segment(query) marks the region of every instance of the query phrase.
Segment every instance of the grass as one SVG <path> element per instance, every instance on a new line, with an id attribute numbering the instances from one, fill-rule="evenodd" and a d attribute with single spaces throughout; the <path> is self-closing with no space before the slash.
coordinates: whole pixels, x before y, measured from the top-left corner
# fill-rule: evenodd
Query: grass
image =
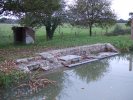
<path id="1" fill-rule="evenodd" d="M 63 35 L 65 37 L 69 37 L 67 36 L 72 37 L 76 36 L 75 35 L 75 34 L 81 36 L 85 36 L 85 37 L 89 35 L 89 30 L 88 28 L 78 27 L 72 27 L 71 25 L 65 24 L 64 25 L 57 28 L 55 32 L 55 37 L 57 38 L 62 36 Z M 11 29 L 11 27 L 15 26 L 19 26 L 16 24 L 0 24 L 0 48 L 4 48 L 1 46 L 5 46 L 9 47 L 8 46 L 13 44 L 13 33 Z M 46 31 L 45 33 L 45 27 L 42 27 L 36 30 L 37 43 L 39 41 L 40 41 L 41 38 L 39 37 L 44 37 L 42 42 L 44 42 L 45 36 Z M 96 35 L 102 35 L 106 32 L 105 31 L 104 29 L 94 27 L 93 29 L 93 33 Z M 115 28 L 113 27 L 108 30 L 111 31 Z M 124 29 L 125 27 L 125 26 L 121 24 L 123 27 Z"/>
<path id="2" fill-rule="evenodd" d="M 15 83 L 16 85 L 20 83 L 21 80 L 22 82 L 22 79 L 26 79 L 26 78 L 28 74 L 21 72 L 16 70 L 16 72 L 14 69 L 14 71 L 10 73 L 6 73 L 0 72 L 0 87 L 6 88 L 8 87 L 12 88 L 10 87 L 13 86 Z"/>

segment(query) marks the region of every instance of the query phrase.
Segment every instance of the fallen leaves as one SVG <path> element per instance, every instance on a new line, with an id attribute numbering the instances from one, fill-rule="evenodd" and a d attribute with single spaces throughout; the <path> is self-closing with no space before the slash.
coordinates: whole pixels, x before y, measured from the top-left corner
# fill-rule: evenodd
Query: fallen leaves
<path id="1" fill-rule="evenodd" d="M 12 71 L 17 69 L 17 67 L 15 61 L 11 60 L 6 60 L 0 64 L 0 71 L 6 73 L 11 73 Z"/>

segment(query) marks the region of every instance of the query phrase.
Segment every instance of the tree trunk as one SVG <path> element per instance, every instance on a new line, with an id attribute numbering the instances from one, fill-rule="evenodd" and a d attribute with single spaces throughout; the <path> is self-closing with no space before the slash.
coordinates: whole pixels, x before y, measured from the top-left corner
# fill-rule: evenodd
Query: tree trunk
<path id="1" fill-rule="evenodd" d="M 92 25 L 90 25 L 89 28 L 90 34 L 90 38 L 92 35 Z"/>
<path id="2" fill-rule="evenodd" d="M 45 27 L 46 27 L 46 39 L 48 40 L 52 40 L 53 38 L 54 33 L 56 29 L 58 26 L 58 20 L 54 19 L 52 20 L 50 15 L 47 19 Z"/>
<path id="3" fill-rule="evenodd" d="M 53 38 L 53 33 L 55 32 L 52 31 L 50 26 L 46 26 L 46 40 L 52 40 Z"/>
<path id="4" fill-rule="evenodd" d="M 46 26 L 46 40 L 52 40 L 54 35 L 55 30 L 57 26 L 56 27 L 52 26 Z"/>

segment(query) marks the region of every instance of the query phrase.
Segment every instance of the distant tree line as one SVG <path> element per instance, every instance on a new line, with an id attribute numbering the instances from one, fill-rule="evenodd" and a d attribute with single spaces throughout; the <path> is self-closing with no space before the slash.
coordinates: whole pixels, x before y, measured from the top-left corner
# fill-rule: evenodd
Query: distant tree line
<path id="1" fill-rule="evenodd" d="M 118 22 L 116 23 L 127 23 L 128 21 L 129 20 L 120 19 L 116 21 Z"/>
<path id="2" fill-rule="evenodd" d="M 19 20 L 17 19 L 3 18 L 0 18 L 0 23 L 13 24 L 18 24 L 19 22 Z"/>

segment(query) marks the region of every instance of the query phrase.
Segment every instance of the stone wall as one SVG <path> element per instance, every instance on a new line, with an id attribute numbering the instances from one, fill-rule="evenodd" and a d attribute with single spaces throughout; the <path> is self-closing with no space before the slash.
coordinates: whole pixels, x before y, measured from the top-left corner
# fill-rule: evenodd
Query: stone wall
<path id="1" fill-rule="evenodd" d="M 114 52 L 118 53 L 118 52 L 115 48 L 115 47 L 108 43 L 104 43 L 106 44 L 98 44 L 82 46 L 75 47 L 63 49 L 57 50 L 47 51 L 49 52 L 38 53 L 36 57 L 22 59 L 18 59 L 16 62 L 16 63 L 20 69 L 25 71 L 29 71 L 40 68 L 44 70 L 49 70 L 58 68 L 66 66 L 68 63 L 67 61 L 63 61 L 59 58 L 62 58 L 64 56 L 68 58 L 69 56 L 70 55 L 74 57 L 74 58 L 77 57 L 76 59 L 69 58 L 72 59 L 75 63 L 75 60 L 80 62 L 81 60 L 81 62 L 85 60 L 88 60 L 97 55 L 97 59 L 98 57 L 98 53 L 105 52 Z M 101 56 L 106 57 L 107 57 L 106 55 L 108 54 L 105 54 Z"/>
<path id="2" fill-rule="evenodd" d="M 39 55 L 42 55 L 48 57 L 50 56 L 57 57 L 68 55 L 79 55 L 79 56 L 83 54 L 84 53 L 86 53 L 86 55 L 97 54 L 95 53 L 104 52 L 118 52 L 117 49 L 114 49 L 116 48 L 109 43 L 105 43 L 103 44 L 99 44 L 89 45 L 74 47 L 65 49 L 55 50 L 47 52 L 39 53 Z"/>

